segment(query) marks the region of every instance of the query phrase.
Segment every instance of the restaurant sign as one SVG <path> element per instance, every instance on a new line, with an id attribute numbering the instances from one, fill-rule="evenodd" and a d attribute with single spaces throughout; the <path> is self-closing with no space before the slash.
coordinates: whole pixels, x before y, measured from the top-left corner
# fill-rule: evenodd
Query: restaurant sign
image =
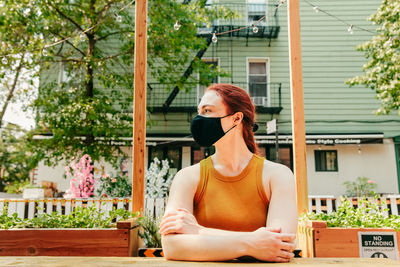
<path id="1" fill-rule="evenodd" d="M 390 258 L 398 261 L 399 255 L 397 240 L 397 232 L 358 232 L 359 248 L 359 254 L 361 258 Z"/>
<path id="2" fill-rule="evenodd" d="M 306 140 L 306 144 L 311 145 L 331 145 L 350 144 L 354 144 L 383 143 L 383 139 L 381 138 L 307 138 Z M 276 140 L 271 138 L 272 139 L 266 139 L 256 140 L 256 143 L 261 144 L 275 144 Z M 279 138 L 278 143 L 281 144 L 292 144 L 293 142 L 291 138 Z"/>

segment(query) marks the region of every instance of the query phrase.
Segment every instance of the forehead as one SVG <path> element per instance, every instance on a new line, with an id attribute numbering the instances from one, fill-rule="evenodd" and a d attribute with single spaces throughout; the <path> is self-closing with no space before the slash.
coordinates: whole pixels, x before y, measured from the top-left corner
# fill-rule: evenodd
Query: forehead
<path id="1" fill-rule="evenodd" d="M 226 110 L 226 108 L 222 100 L 222 99 L 215 91 L 211 90 L 205 93 L 201 99 L 201 100 L 198 106 L 198 109 L 200 109 L 206 106 L 212 106 L 215 111 L 219 110 L 224 111 Z"/>

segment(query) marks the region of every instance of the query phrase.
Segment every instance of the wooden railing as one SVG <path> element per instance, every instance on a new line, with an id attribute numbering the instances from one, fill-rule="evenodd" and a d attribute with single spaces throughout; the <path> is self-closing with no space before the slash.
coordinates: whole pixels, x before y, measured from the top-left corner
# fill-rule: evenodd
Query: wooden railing
<path id="1" fill-rule="evenodd" d="M 116 198 L 94 199 L 74 199 L 51 198 L 47 199 L 0 199 L 0 215 L 2 215 L 7 205 L 7 213 L 9 217 L 16 212 L 19 218 L 32 218 L 37 214 L 46 213 L 50 214 L 54 211 L 60 214 L 68 214 L 77 206 L 86 207 L 94 205 L 97 210 L 101 210 L 107 215 L 113 208 L 130 210 L 131 206 L 131 198 Z M 324 213 L 329 214 L 336 210 L 340 203 L 340 197 L 336 197 L 329 195 L 310 195 L 308 201 L 309 212 Z M 163 216 L 166 204 L 166 199 L 162 198 L 145 198 L 145 208 L 144 213 L 155 218 Z M 389 196 L 377 198 L 378 203 L 384 203 L 383 207 L 387 207 L 387 211 L 383 211 L 387 217 L 391 214 L 398 215 L 400 206 L 400 195 L 387 195 Z M 353 206 L 358 208 L 361 198 L 350 198 Z"/>

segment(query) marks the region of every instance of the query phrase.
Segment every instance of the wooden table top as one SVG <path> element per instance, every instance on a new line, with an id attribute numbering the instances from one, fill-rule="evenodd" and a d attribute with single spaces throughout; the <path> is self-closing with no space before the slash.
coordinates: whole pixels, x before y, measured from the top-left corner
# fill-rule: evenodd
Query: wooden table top
<path id="1" fill-rule="evenodd" d="M 69 266 L 67 267 L 77 266 L 81 267 L 88 266 L 132 266 L 136 267 L 140 266 L 147 267 L 173 267 L 194 266 L 221 267 L 246 266 L 250 267 L 265 266 L 269 265 L 275 267 L 291 266 L 302 267 L 331 267 L 335 266 L 348 267 L 367 267 L 372 266 L 376 267 L 385 266 L 400 266 L 400 261 L 397 261 L 389 259 L 384 259 L 352 258 L 295 258 L 289 263 L 262 263 L 216 262 L 195 262 L 167 261 L 162 258 L 149 258 L 127 257 L 48 257 L 11 257 L 8 256 L 4 257 L 0 257 L 0 266 L 43 266 L 54 267 Z"/>

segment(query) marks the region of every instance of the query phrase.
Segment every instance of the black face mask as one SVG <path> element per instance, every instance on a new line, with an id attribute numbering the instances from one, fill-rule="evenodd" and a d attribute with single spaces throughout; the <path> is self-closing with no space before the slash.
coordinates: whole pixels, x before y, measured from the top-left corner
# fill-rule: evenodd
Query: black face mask
<path id="1" fill-rule="evenodd" d="M 191 127 L 190 127 L 192 135 L 194 139 L 200 146 L 205 147 L 209 147 L 211 146 L 220 139 L 227 133 L 237 125 L 235 125 L 225 132 L 223 131 L 221 123 L 221 119 L 230 116 L 234 114 L 230 114 L 222 117 L 207 117 L 199 115 L 195 116 L 191 122 Z"/>

